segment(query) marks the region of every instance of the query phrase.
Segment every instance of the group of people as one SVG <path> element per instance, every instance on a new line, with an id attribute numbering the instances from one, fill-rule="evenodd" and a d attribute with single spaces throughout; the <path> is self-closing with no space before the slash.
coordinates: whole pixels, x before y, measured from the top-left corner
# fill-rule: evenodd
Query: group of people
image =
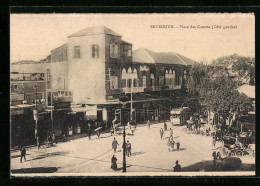
<path id="1" fill-rule="evenodd" d="M 125 145 L 125 153 L 128 157 L 131 156 L 131 143 L 129 141 L 128 139 L 127 142 L 125 144 L 123 142 L 122 149 L 124 149 L 124 145 Z M 114 138 L 114 139 L 112 143 L 112 148 L 114 151 L 114 153 L 118 152 L 116 151 L 118 146 L 119 146 L 119 145 L 118 141 Z"/>
<path id="2" fill-rule="evenodd" d="M 127 141 L 124 145 L 124 142 L 122 146 L 123 150 L 125 147 L 125 155 L 129 156 L 127 157 L 131 156 L 131 144 L 128 139 Z M 117 170 L 117 159 L 115 155 L 113 155 L 111 161 L 111 169 L 116 170 Z M 118 141 L 114 138 L 114 139 L 112 143 L 112 148 L 114 151 L 115 154 L 117 152 L 117 148 L 119 145 Z"/>
<path id="3" fill-rule="evenodd" d="M 47 139 L 48 144 L 53 145 L 55 142 L 57 145 L 57 139 L 56 141 L 55 133 L 51 134 L 53 135 L 49 135 L 48 134 Z M 38 150 L 41 148 L 41 143 L 40 138 L 38 135 L 36 138 L 36 143 Z"/>

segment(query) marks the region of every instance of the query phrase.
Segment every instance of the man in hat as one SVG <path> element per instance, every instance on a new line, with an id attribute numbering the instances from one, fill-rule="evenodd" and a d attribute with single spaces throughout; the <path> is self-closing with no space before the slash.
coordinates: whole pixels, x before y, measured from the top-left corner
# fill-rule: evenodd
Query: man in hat
<path id="1" fill-rule="evenodd" d="M 127 151 L 127 155 L 128 157 L 131 156 L 131 143 L 128 141 L 127 140 L 126 147 Z"/>
<path id="2" fill-rule="evenodd" d="M 114 139 L 112 143 L 112 149 L 114 149 L 114 153 L 116 153 L 117 146 L 119 146 L 119 144 L 115 138 Z"/>
<path id="3" fill-rule="evenodd" d="M 162 140 L 164 132 L 162 128 L 160 130 L 160 134 Z"/>
<path id="4" fill-rule="evenodd" d="M 22 163 L 22 159 L 23 157 L 26 162 L 26 150 L 24 146 L 21 146 L 20 149 L 21 152 L 20 163 Z"/>

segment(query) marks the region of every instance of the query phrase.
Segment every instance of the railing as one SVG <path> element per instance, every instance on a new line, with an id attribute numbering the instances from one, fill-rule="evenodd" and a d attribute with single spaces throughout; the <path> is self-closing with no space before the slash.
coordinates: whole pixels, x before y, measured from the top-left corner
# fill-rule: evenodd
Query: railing
<path id="1" fill-rule="evenodd" d="M 139 92 L 144 92 L 144 87 L 136 87 L 128 88 L 130 87 L 126 87 L 121 89 L 126 93 L 132 93 L 130 92 L 134 93 Z"/>

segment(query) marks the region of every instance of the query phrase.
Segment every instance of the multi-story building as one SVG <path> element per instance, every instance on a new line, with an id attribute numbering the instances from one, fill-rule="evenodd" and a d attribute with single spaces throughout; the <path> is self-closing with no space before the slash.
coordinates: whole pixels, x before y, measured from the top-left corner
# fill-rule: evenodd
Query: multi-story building
<path id="1" fill-rule="evenodd" d="M 120 112 L 121 105 L 118 98 L 124 94 L 130 95 L 132 92 L 132 107 L 135 111 L 132 115 L 138 120 L 142 120 L 153 119 L 158 120 L 160 115 L 163 115 L 165 109 L 179 105 L 177 101 L 181 102 L 181 98 L 185 98 L 185 81 L 187 77 L 190 66 L 194 61 L 190 59 L 175 53 L 158 53 L 145 49 L 139 49 L 132 52 L 132 44 L 123 40 L 121 35 L 114 32 L 106 27 L 103 26 L 87 28 L 69 36 L 68 43 L 61 46 L 51 51 L 51 77 L 52 89 L 58 91 L 68 91 L 72 98 L 72 110 L 75 112 L 84 112 L 85 119 L 93 119 L 104 120 L 110 122 L 116 113 Z M 129 101 L 127 107 L 131 106 Z"/>
<path id="2" fill-rule="evenodd" d="M 36 92 L 35 88 L 37 85 L 37 99 L 44 101 L 46 108 L 41 114 L 44 119 L 38 121 L 39 133 L 44 139 L 50 130 L 54 130 L 57 136 L 67 132 L 68 127 L 76 128 L 81 127 L 81 131 L 85 129 L 86 122 L 99 121 L 109 127 L 116 116 L 118 120 L 124 119 L 124 123 L 131 120 L 134 120 L 139 123 L 149 120 L 155 120 L 166 119 L 169 115 L 171 108 L 181 106 L 188 98 L 185 87 L 187 77 L 191 66 L 194 61 L 176 53 L 158 53 L 143 48 L 132 51 L 132 44 L 123 40 L 121 35 L 104 26 L 100 27 L 93 27 L 84 29 L 68 37 L 68 42 L 57 48 L 51 51 L 50 60 L 41 63 L 21 64 L 12 65 L 11 72 L 19 72 L 24 74 L 38 73 L 43 73 L 38 78 L 44 77 L 44 80 L 37 80 L 32 77 L 22 77 L 19 75 L 11 81 L 11 92 L 16 94 L 16 97 L 22 97 L 30 103 L 34 103 Z M 118 99 L 123 95 L 128 95 L 130 100 L 126 104 L 126 110 L 130 112 L 121 113 L 122 105 Z M 25 69 L 23 65 L 27 65 Z M 33 130 L 33 123 L 31 127 Z"/>

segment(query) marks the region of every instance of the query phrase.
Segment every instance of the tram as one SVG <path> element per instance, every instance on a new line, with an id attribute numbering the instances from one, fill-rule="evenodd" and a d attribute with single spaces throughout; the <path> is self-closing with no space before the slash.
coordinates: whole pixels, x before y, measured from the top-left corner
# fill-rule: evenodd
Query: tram
<path id="1" fill-rule="evenodd" d="M 170 115 L 170 121 L 172 125 L 184 125 L 185 122 L 190 119 L 190 109 L 188 107 L 184 107 L 182 108 L 175 108 L 171 110 Z"/>

